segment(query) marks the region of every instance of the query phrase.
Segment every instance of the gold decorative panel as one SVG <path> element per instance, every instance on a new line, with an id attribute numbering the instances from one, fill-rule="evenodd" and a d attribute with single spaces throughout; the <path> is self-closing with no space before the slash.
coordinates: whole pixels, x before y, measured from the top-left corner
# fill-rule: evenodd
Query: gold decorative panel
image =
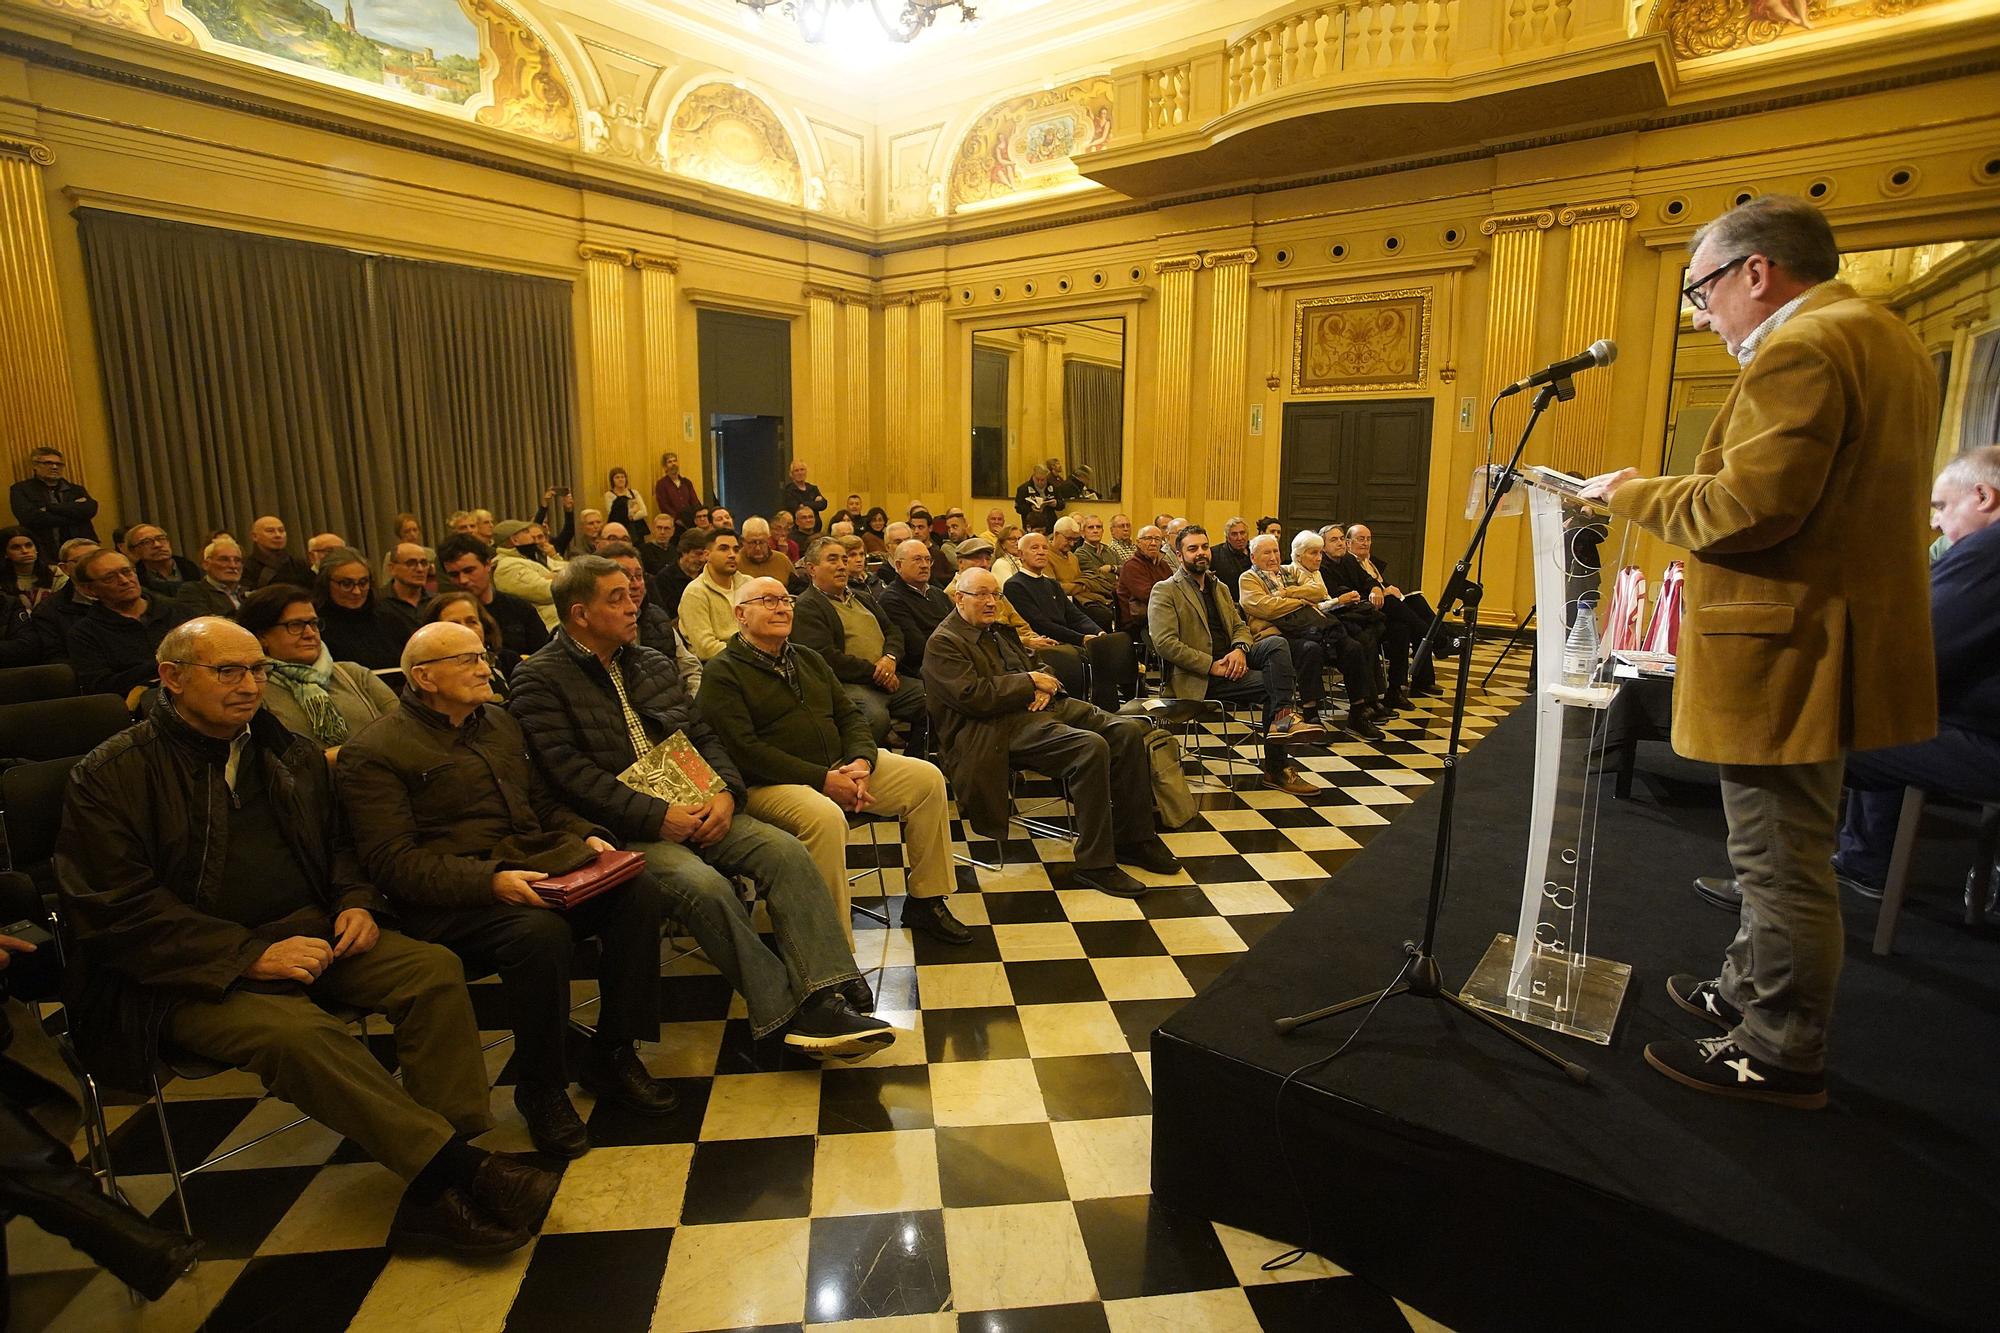
<path id="1" fill-rule="evenodd" d="M 1420 389 L 1427 385 L 1432 289 L 1414 288 L 1393 291 L 1302 300 L 1295 311 L 1291 392 L 1301 394 Z"/>
<path id="2" fill-rule="evenodd" d="M 32 0 L 43 7 L 117 29 L 213 53 L 345 90 L 472 119 L 482 124 L 566 145 L 577 140 L 576 98 L 549 45 L 522 18 L 493 0 Z"/>
<path id="3" fill-rule="evenodd" d="M 1652 29 L 1667 32 L 1676 57 L 1690 59 L 1766 44 L 1800 32 L 1898 15 L 1928 5 L 1936 0 L 1661 0 L 1651 19 Z"/>
<path id="4" fill-rule="evenodd" d="M 1112 135 L 1113 80 L 1098 78 L 1011 99 L 987 111 L 974 122 L 961 143 L 950 179 L 950 200 L 954 209 L 1074 184 L 1082 179 L 1072 158 L 1105 144 Z"/>
<path id="5" fill-rule="evenodd" d="M 803 201 L 803 177 L 797 151 L 773 109 L 756 95 L 728 84 L 712 83 L 695 89 L 676 108 L 668 134 L 668 167 L 674 173 L 784 203 L 798 204 Z"/>

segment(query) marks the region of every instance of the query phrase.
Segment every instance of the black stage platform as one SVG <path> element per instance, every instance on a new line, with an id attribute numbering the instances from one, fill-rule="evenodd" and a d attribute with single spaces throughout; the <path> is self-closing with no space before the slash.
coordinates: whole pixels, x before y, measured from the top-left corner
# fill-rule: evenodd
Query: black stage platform
<path id="1" fill-rule="evenodd" d="M 1957 896 L 1934 886 L 1908 906 L 1893 959 L 1868 954 L 1874 906 L 1849 897 L 1848 958 L 1836 1021 L 1829 1109 L 1815 1113 L 1736 1103 L 1685 1090 L 1643 1065 L 1641 1047 L 1654 1037 L 1711 1035 L 1664 994 L 1668 973 L 1716 969 L 1735 919 L 1693 897 L 1689 879 L 1722 866 L 1723 822 L 1712 772 L 1649 747 L 1636 799 L 1607 804 L 1600 825 L 1593 940 L 1597 952 L 1635 969 L 1615 1041 L 1608 1047 L 1530 1029 L 1593 1072 L 1583 1088 L 1443 1005 L 1404 997 L 1387 1001 L 1346 1056 L 1292 1084 L 1274 1121 L 1275 1098 L 1285 1073 L 1333 1049 L 1356 1021 L 1349 1014 L 1279 1039 L 1270 1020 L 1388 983 L 1401 961 L 1400 944 L 1420 931 L 1435 816 L 1436 787 L 1154 1037 L 1154 1187 L 1162 1202 L 1274 1237 L 1305 1243 L 1454 1328 L 2000 1327 L 2000 932 L 1951 925 Z M 1449 985 L 1460 985 L 1497 930 L 1512 930 L 1521 885 L 1533 737 L 1525 707 L 1482 740 L 1462 768 L 1454 884 L 1438 949 Z M 1919 879 L 1960 884 L 1971 846 L 1946 828 L 1920 851 Z"/>

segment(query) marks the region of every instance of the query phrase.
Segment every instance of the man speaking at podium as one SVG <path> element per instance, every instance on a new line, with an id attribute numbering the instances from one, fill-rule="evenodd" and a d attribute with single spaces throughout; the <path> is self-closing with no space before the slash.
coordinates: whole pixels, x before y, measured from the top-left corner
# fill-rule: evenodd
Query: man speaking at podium
<path id="1" fill-rule="evenodd" d="M 1633 468 L 1595 478 L 1584 488 L 1622 516 L 1689 552 L 1672 737 L 1679 754 L 1719 765 L 1731 861 L 1743 895 L 1740 924 L 1717 979 L 1677 974 L 1667 984 L 1676 1003 L 1727 1032 L 1725 1036 L 1648 1044 L 1644 1056 L 1660 1072 L 1696 1090 L 1808 1109 L 1825 1105 L 1825 1043 L 1842 959 L 1843 931 L 1832 864 L 1844 751 L 1908 744 L 1934 735 L 1937 713 L 1924 548 L 1929 474 L 1939 412 L 1935 372 L 1921 345 L 1896 315 L 1836 280 L 1839 253 L 1825 216 L 1799 198 L 1763 197 L 1738 206 L 1695 233 L 1686 291 L 1696 327 L 1715 330 L 1743 367 L 1688 476 L 1639 478 Z M 1877 555 L 1852 558 L 1860 533 Z"/>

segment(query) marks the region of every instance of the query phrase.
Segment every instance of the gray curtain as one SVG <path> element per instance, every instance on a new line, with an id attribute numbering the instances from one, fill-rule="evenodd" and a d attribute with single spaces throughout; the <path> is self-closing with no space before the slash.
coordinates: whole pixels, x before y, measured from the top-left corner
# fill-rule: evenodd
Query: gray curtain
<path id="1" fill-rule="evenodd" d="M 414 511 L 435 541 L 450 510 L 480 504 L 527 517 L 547 482 L 573 475 L 576 441 L 570 288 L 562 282 L 361 254 L 348 250 L 94 210 L 78 211 L 125 517 L 164 524 L 187 552 L 218 528 L 243 536 L 254 517 L 273 512 L 286 520 L 296 549 L 310 533 L 330 529 L 370 552 L 385 548 L 394 514 Z"/>
<path id="2" fill-rule="evenodd" d="M 2000 442 L 2000 329 L 1976 337 L 1970 352 L 1970 363 L 1963 401 L 1960 438 L 1960 451 Z"/>
<path id="3" fill-rule="evenodd" d="M 1078 465 L 1089 465 L 1095 490 L 1107 498 L 1116 498 L 1122 484 L 1122 445 L 1123 369 L 1077 360 L 1064 362 L 1065 422 L 1068 461 L 1072 473 Z"/>

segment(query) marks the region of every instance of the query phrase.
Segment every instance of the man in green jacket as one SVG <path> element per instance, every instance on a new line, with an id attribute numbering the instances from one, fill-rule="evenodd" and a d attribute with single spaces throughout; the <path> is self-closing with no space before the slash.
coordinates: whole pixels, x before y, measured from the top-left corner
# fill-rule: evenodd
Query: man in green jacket
<path id="1" fill-rule="evenodd" d="M 901 818 L 910 862 L 902 924 L 951 944 L 969 944 L 971 933 L 953 917 L 946 900 L 953 884 L 945 781 L 930 762 L 878 750 L 868 724 L 822 656 L 791 641 L 795 600 L 776 579 L 758 577 L 736 589 L 733 611 L 739 631 L 705 668 L 697 707 L 718 733 L 750 788 L 747 811 L 796 835 L 811 853 L 844 922 L 850 921 L 846 855 L 848 813 L 864 812 Z"/>

